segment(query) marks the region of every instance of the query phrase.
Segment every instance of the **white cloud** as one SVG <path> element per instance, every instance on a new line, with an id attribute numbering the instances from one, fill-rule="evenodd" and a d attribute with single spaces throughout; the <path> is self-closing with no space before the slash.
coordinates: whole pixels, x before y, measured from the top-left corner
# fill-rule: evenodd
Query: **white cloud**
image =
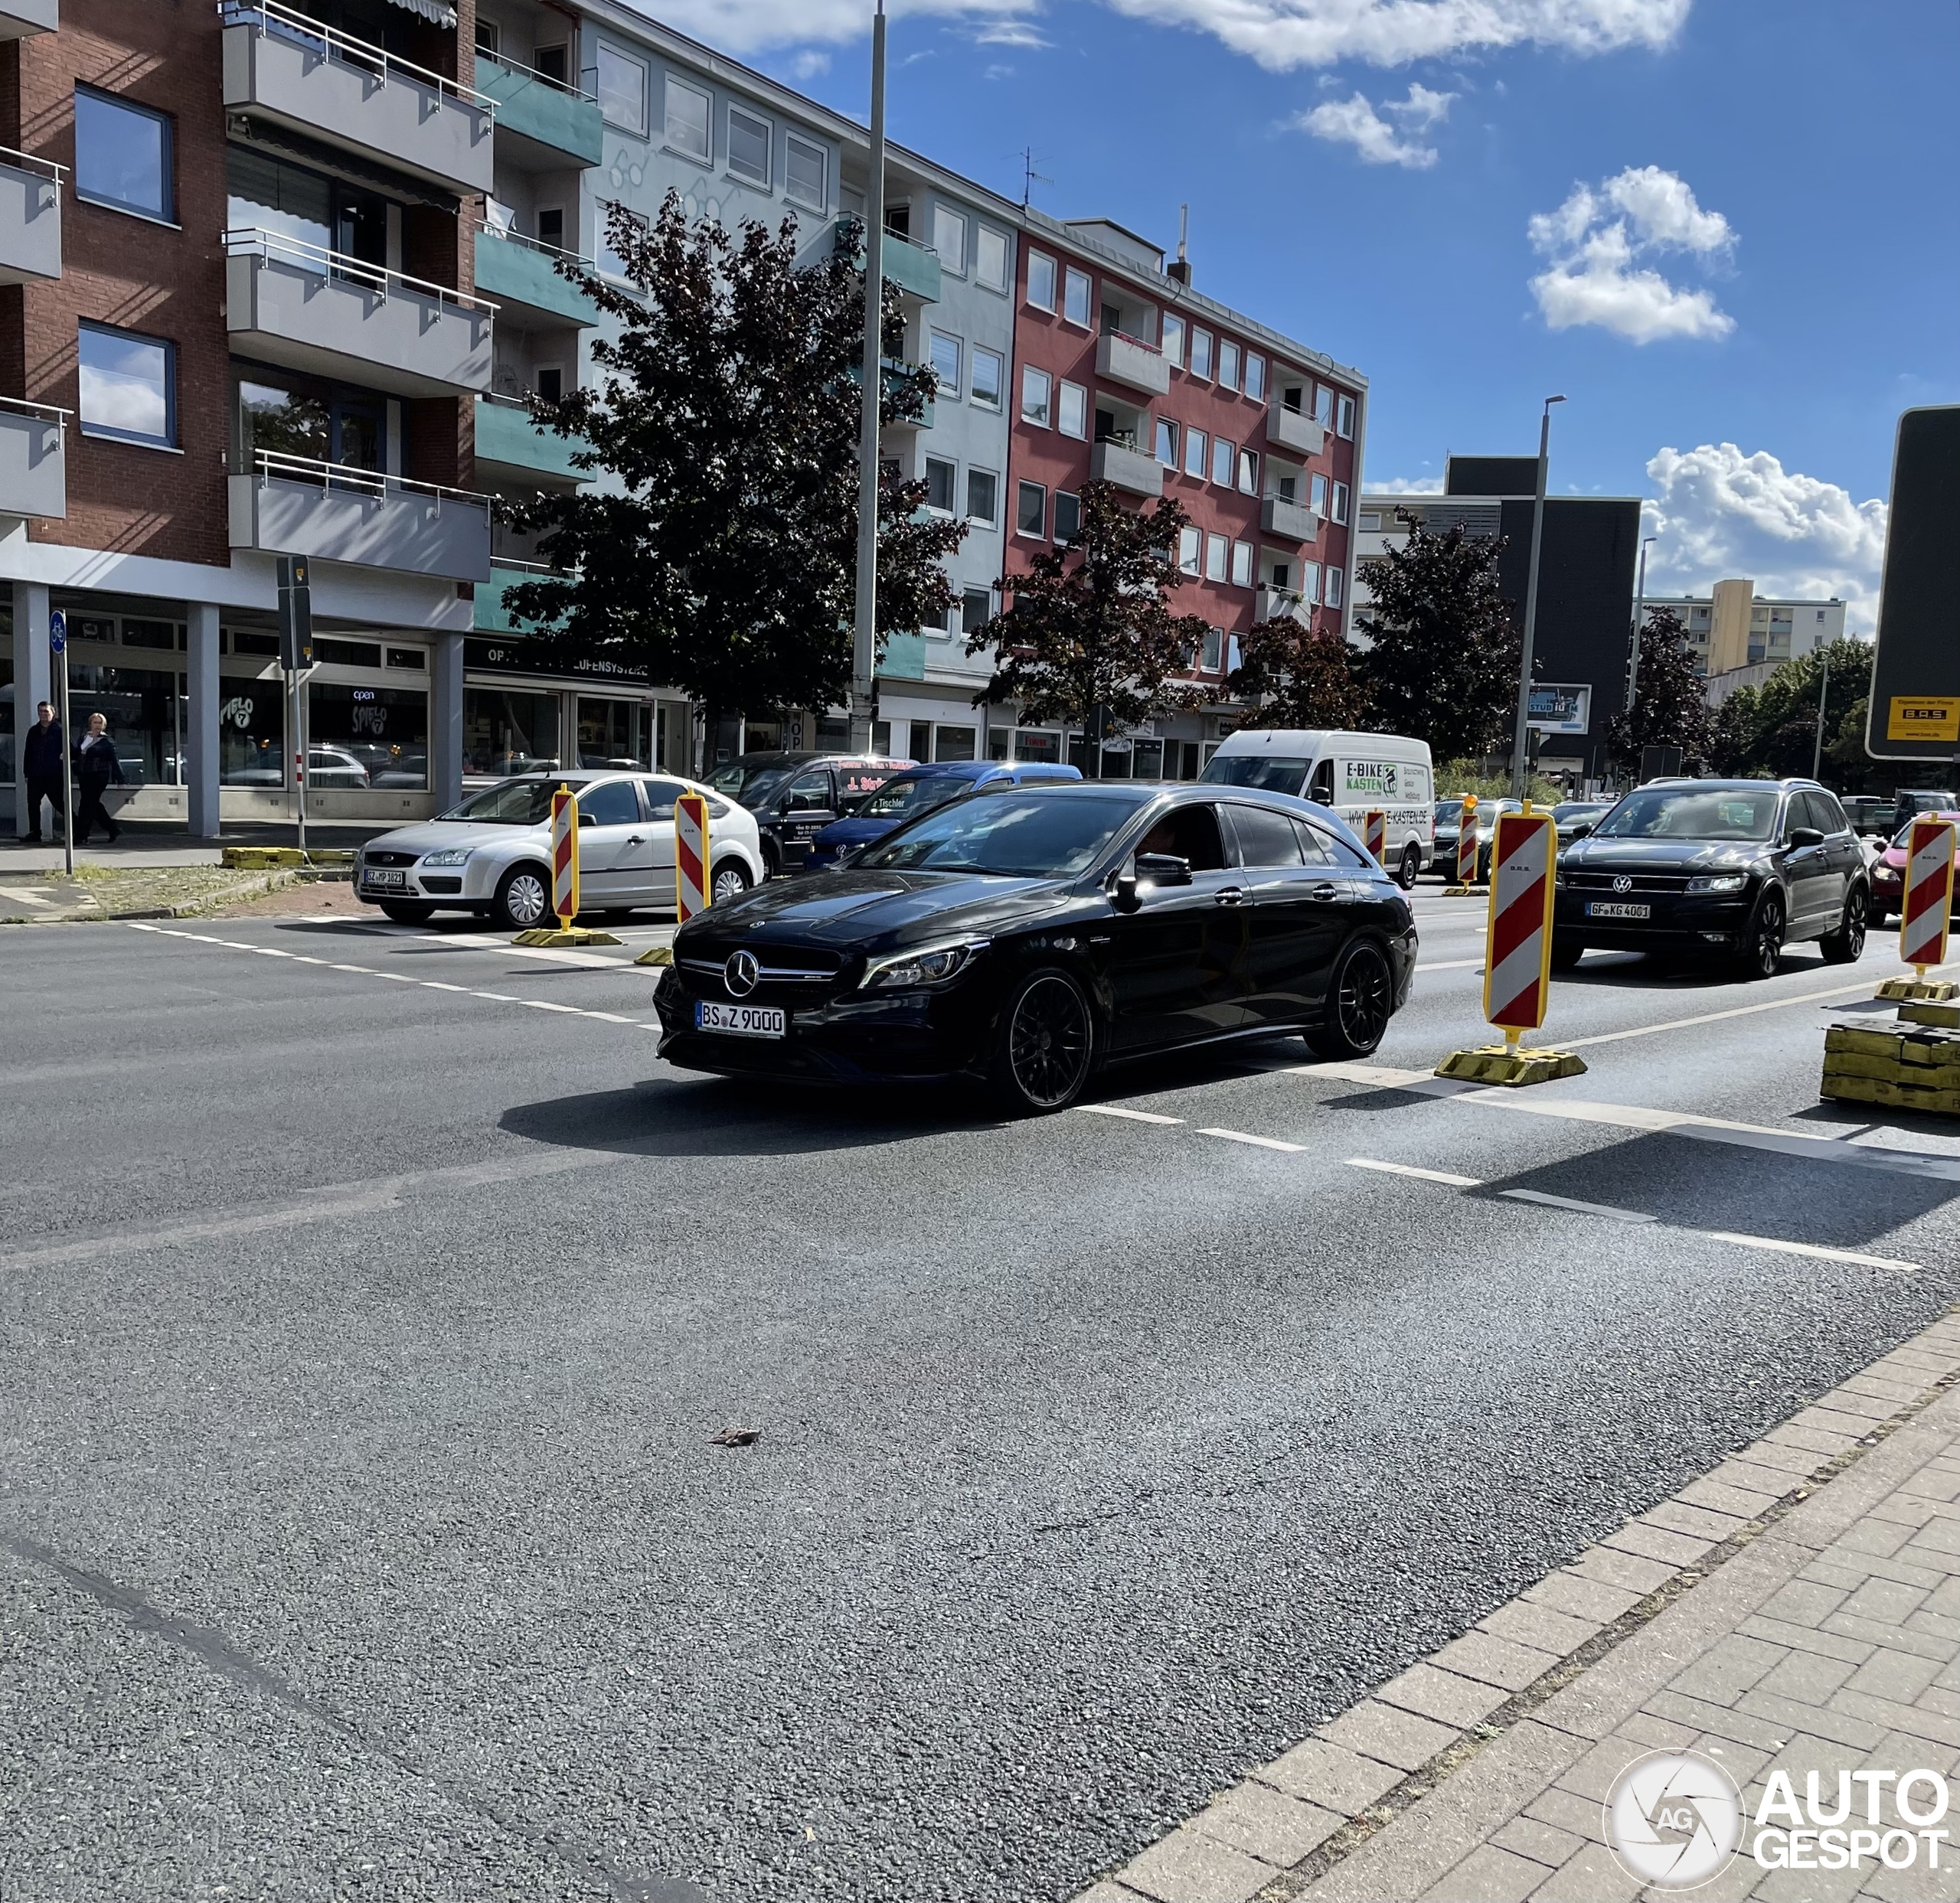
<path id="1" fill-rule="evenodd" d="M 1737 236 L 1722 214 L 1700 208 L 1690 188 L 1677 175 L 1651 166 L 1628 168 L 1596 188 L 1577 184 L 1556 211 L 1534 215 L 1527 224 L 1529 240 L 1549 264 L 1530 284 L 1545 320 L 1553 330 L 1594 324 L 1642 345 L 1665 337 L 1721 338 L 1733 331 L 1734 322 L 1706 289 L 1679 288 L 1645 260 L 1658 253 L 1677 252 L 1709 262 L 1726 256 Z"/>
<path id="2" fill-rule="evenodd" d="M 1860 503 L 1839 485 L 1790 470 L 1766 451 L 1746 455 L 1733 442 L 1681 450 L 1664 446 L 1646 466 L 1658 495 L 1645 504 L 1643 533 L 1658 537 L 1649 557 L 1648 584 L 1701 592 L 1720 578 L 1750 577 L 1762 595 L 1820 599 L 1836 596 L 1847 603 L 1847 629 L 1869 632 L 1875 625 L 1886 525 L 1886 504 L 1877 497 Z"/>
<path id="3" fill-rule="evenodd" d="M 972 35 L 976 44 L 997 45 L 1044 51 L 1054 44 L 1039 29 L 1026 20 L 1004 20 L 991 21 L 981 26 Z"/>
<path id="4" fill-rule="evenodd" d="M 1370 477 L 1364 485 L 1367 493 L 1396 495 L 1439 495 L 1443 493 L 1444 485 L 1442 478 L 1391 478 L 1378 480 Z"/>
<path id="5" fill-rule="evenodd" d="M 1364 162 L 1375 165 L 1396 165 L 1416 170 L 1433 167 L 1439 154 L 1415 137 L 1446 119 L 1455 93 L 1437 92 L 1413 82 L 1404 100 L 1384 101 L 1378 109 L 1359 92 L 1347 101 L 1329 101 L 1295 116 L 1290 123 L 1319 139 L 1351 145 Z M 1411 136 L 1398 135 L 1397 125 Z"/>
<path id="6" fill-rule="evenodd" d="M 1693 0 L 1106 0 L 1116 11 L 1207 32 L 1272 71 L 1328 66 L 1349 60 L 1390 67 L 1419 60 L 1527 45 L 1583 55 L 1669 44 L 1686 19 Z M 643 11 L 738 54 L 787 43 L 852 41 L 864 37 L 869 8 L 862 0 L 635 0 Z M 1021 19 L 1040 11 L 1039 0 L 889 0 L 891 15 L 930 15 L 965 20 Z"/>
<path id="7" fill-rule="evenodd" d="M 806 80 L 828 71 L 831 63 L 829 53 L 813 49 L 805 49 L 795 54 L 791 61 L 789 69 L 792 77 L 799 80 Z"/>

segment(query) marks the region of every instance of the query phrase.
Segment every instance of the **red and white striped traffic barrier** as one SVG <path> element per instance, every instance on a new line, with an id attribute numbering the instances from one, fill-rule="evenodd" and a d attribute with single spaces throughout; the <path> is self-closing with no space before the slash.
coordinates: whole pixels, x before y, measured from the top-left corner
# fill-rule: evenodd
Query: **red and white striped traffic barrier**
<path id="1" fill-rule="evenodd" d="M 1477 823 L 1477 803 L 1474 795 L 1465 798 L 1459 818 L 1459 828 L 1456 851 L 1456 883 L 1466 888 L 1478 883 L 1479 837 Z"/>
<path id="2" fill-rule="evenodd" d="M 684 792 L 675 801 L 676 854 L 676 910 L 678 920 L 682 923 L 707 908 L 710 902 L 710 838 L 707 805 L 704 795 Z"/>
<path id="3" fill-rule="evenodd" d="M 560 929 L 570 930 L 579 910 L 580 893 L 577 804 L 570 788 L 561 785 L 552 795 L 550 829 L 552 859 L 552 909 L 560 922 Z"/>
<path id="4" fill-rule="evenodd" d="M 1955 876 L 1955 827 L 1952 822 L 1920 816 L 1914 820 L 1909 830 L 1902 906 L 1900 954 L 1902 961 L 1913 965 L 1923 981 L 1928 968 L 1945 961 Z"/>
<path id="5" fill-rule="evenodd" d="M 1364 813 L 1363 837 L 1366 849 L 1378 865 L 1386 865 L 1386 815 L 1383 809 L 1369 809 Z"/>

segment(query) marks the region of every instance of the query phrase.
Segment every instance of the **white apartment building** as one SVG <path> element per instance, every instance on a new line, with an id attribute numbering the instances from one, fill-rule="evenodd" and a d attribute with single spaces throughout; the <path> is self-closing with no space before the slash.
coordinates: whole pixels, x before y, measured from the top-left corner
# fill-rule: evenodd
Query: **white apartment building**
<path id="1" fill-rule="evenodd" d="M 1642 604 L 1643 622 L 1659 609 L 1671 609 L 1681 620 L 1698 672 L 1710 679 L 1712 690 L 1719 678 L 1730 690 L 1741 685 L 1757 684 L 1778 666 L 1844 637 L 1845 603 L 1835 597 L 1824 600 L 1768 598 L 1756 594 L 1753 579 L 1736 579 L 1717 582 L 1707 596 L 1645 596 Z M 1759 678 L 1740 671 L 1759 669 Z"/>

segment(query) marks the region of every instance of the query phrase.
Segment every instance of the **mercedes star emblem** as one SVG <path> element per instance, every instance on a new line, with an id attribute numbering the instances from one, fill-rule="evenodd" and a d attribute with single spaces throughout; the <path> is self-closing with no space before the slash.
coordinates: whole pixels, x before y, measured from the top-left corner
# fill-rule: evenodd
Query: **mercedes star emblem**
<path id="1" fill-rule="evenodd" d="M 760 975 L 757 959 L 751 952 L 743 948 L 730 955 L 724 964 L 724 983 L 730 995 L 737 997 L 746 997 L 756 988 Z"/>

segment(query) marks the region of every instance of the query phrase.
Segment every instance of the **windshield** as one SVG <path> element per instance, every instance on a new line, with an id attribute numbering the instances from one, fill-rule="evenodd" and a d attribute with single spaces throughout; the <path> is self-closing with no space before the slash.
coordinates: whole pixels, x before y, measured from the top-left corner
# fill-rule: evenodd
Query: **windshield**
<path id="1" fill-rule="evenodd" d="M 926 870 L 1038 878 L 1066 878 L 1085 871 L 1138 808 L 1136 800 L 1121 798 L 1070 797 L 1030 792 L 991 795 L 983 799 L 957 801 L 926 815 L 857 862 L 858 869 Z"/>
<path id="2" fill-rule="evenodd" d="M 1767 840 L 1773 837 L 1779 801 L 1777 789 L 1769 786 L 1759 792 L 1739 790 L 1651 789 L 1633 792 L 1622 801 L 1599 827 L 1596 837 L 1639 838 L 1669 837 L 1694 840 Z"/>
<path id="3" fill-rule="evenodd" d="M 1298 797 L 1304 788 L 1310 763 L 1306 759 L 1251 753 L 1216 755 L 1200 776 L 1204 782 L 1249 788 Z"/>
<path id="4" fill-rule="evenodd" d="M 869 818 L 908 818 L 922 815 L 956 799 L 972 787 L 972 781 L 954 775 L 915 778 L 900 778 L 887 782 L 884 787 L 861 798 L 854 807 L 854 817 Z"/>
<path id="5" fill-rule="evenodd" d="M 443 816 L 445 820 L 529 826 L 545 824 L 550 817 L 552 795 L 559 782 L 547 780 L 511 780 L 479 792 Z"/>
<path id="6" fill-rule="evenodd" d="M 739 762 L 717 770 L 708 778 L 708 784 L 717 792 L 733 799 L 750 810 L 760 809 L 797 769 L 794 765 L 775 764 L 759 767 L 746 767 Z"/>
<path id="7" fill-rule="evenodd" d="M 1459 798 L 1439 801 L 1436 803 L 1434 817 L 1439 821 L 1456 820 L 1460 818 L 1464 801 Z"/>

